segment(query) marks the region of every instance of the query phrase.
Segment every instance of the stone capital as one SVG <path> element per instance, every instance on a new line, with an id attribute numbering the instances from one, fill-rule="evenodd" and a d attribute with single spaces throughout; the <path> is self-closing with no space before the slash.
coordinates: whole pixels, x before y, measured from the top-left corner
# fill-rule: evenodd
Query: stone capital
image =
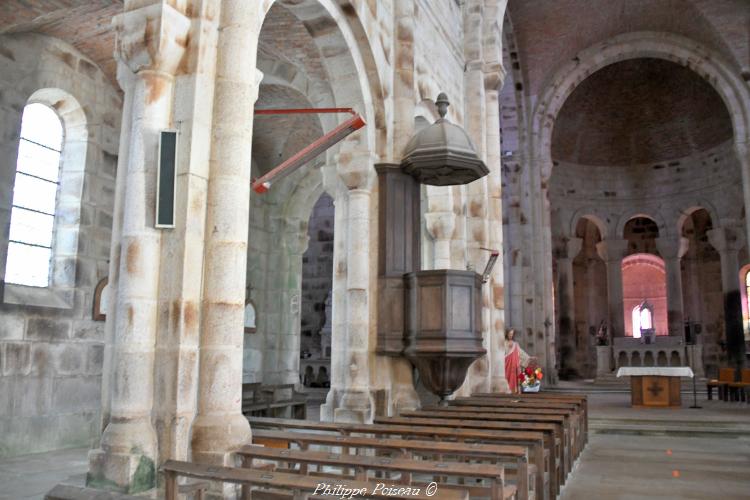
<path id="1" fill-rule="evenodd" d="M 681 236 L 664 236 L 655 238 L 655 243 L 658 251 L 662 258 L 666 260 L 673 259 L 678 259 L 682 258 L 688 249 L 689 243 L 687 239 Z"/>
<path id="2" fill-rule="evenodd" d="M 374 168 L 374 164 L 377 159 L 375 155 L 367 151 L 350 150 L 344 145 L 339 153 L 334 156 L 338 175 L 349 190 L 371 190 L 376 176 L 376 172 Z"/>
<path id="3" fill-rule="evenodd" d="M 712 229 L 706 232 L 710 244 L 721 254 L 725 252 L 738 251 L 745 245 L 746 241 L 743 230 L 738 227 L 725 226 Z"/>
<path id="4" fill-rule="evenodd" d="M 625 239 L 607 239 L 596 244 L 596 250 L 600 257 L 606 262 L 618 262 L 622 260 L 627 252 L 629 242 Z"/>
<path id="5" fill-rule="evenodd" d="M 582 247 L 583 240 L 581 238 L 573 237 L 562 237 L 555 249 L 555 257 L 558 259 L 574 259 L 579 253 Z"/>
<path id="6" fill-rule="evenodd" d="M 191 20 L 164 0 L 114 16 L 112 23 L 116 31 L 115 56 L 118 61 L 126 66 L 134 73 L 148 70 L 171 75 L 175 74 L 185 53 L 188 42 L 188 37 L 191 26 Z"/>
<path id="7" fill-rule="evenodd" d="M 499 91 L 505 81 L 506 71 L 502 64 L 498 62 L 493 63 L 488 63 L 484 64 L 483 69 L 485 89 L 491 91 Z"/>

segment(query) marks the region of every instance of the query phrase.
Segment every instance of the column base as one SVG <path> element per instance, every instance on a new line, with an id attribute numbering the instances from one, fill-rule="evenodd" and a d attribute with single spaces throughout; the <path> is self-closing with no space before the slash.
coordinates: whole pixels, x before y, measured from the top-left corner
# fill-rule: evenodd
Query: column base
<path id="1" fill-rule="evenodd" d="M 150 423 L 144 420 L 139 421 L 119 422 L 111 421 L 103 433 L 101 441 L 101 448 L 89 451 L 89 471 L 85 482 L 88 487 L 129 494 L 144 492 L 156 487 L 156 466 L 155 462 L 157 443 L 156 434 Z"/>
<path id="2" fill-rule="evenodd" d="M 241 414 L 232 414 L 230 415 L 198 416 L 193 424 L 191 442 L 192 460 L 201 463 L 226 466 L 234 466 L 234 452 L 242 446 L 250 444 L 252 439 L 251 429 L 246 417 Z"/>
<path id="3" fill-rule="evenodd" d="M 329 392 L 325 407 L 326 416 L 331 416 L 333 422 L 343 422 L 361 424 L 371 423 L 372 419 L 373 407 L 369 391 L 356 389 L 346 389 L 341 391 L 337 391 L 338 395 L 333 393 L 334 391 Z M 337 399 L 339 401 L 338 405 L 334 404 Z M 321 406 L 321 415 L 324 409 Z"/>

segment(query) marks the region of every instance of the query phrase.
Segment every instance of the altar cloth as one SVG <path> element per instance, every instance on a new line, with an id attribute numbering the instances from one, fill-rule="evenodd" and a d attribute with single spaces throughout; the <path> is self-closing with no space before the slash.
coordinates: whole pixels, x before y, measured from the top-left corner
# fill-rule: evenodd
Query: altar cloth
<path id="1" fill-rule="evenodd" d="M 689 367 L 622 367 L 618 369 L 616 376 L 618 377 L 625 376 L 655 376 L 678 377 L 694 377 L 693 370 Z"/>

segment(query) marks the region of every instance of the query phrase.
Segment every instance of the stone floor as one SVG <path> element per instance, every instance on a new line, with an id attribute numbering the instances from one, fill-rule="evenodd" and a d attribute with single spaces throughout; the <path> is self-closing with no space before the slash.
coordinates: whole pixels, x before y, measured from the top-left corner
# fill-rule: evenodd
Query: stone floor
<path id="1" fill-rule="evenodd" d="M 641 436 L 608 434 L 592 434 L 587 446 L 563 489 L 560 500 L 586 500 L 593 499 L 622 500 L 671 499 L 679 500 L 706 499 L 737 500 L 750 498 L 750 440 L 678 437 Z"/>
<path id="2" fill-rule="evenodd" d="M 692 398 L 683 393 L 683 409 L 634 409 L 629 407 L 629 392 L 622 390 L 589 393 L 590 429 L 589 443 L 579 459 L 560 496 L 560 500 L 581 500 L 714 499 L 729 500 L 750 499 L 750 405 L 706 400 L 704 394 L 699 400 L 702 409 L 690 409 Z M 87 449 L 74 449 L 12 458 L 0 459 L 0 500 L 40 499 L 58 482 L 82 485 L 87 467 Z M 317 416 L 319 401 L 308 413 L 311 418 Z"/>
<path id="3" fill-rule="evenodd" d="M 40 499 L 57 484 L 63 482 L 82 486 L 85 481 L 85 475 L 88 468 L 87 449 L 70 449 L 22 456 L 11 458 L 0 458 L 0 500 L 21 500 Z"/>

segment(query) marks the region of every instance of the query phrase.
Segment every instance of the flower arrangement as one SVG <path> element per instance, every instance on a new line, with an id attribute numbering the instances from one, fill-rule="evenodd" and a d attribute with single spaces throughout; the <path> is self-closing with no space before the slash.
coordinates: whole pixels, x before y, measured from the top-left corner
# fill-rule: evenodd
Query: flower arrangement
<path id="1" fill-rule="evenodd" d="M 541 382 L 543 375 L 542 369 L 539 367 L 535 367 L 528 366 L 519 373 L 519 384 L 520 382 L 522 392 L 538 392 L 540 388 Z"/>

